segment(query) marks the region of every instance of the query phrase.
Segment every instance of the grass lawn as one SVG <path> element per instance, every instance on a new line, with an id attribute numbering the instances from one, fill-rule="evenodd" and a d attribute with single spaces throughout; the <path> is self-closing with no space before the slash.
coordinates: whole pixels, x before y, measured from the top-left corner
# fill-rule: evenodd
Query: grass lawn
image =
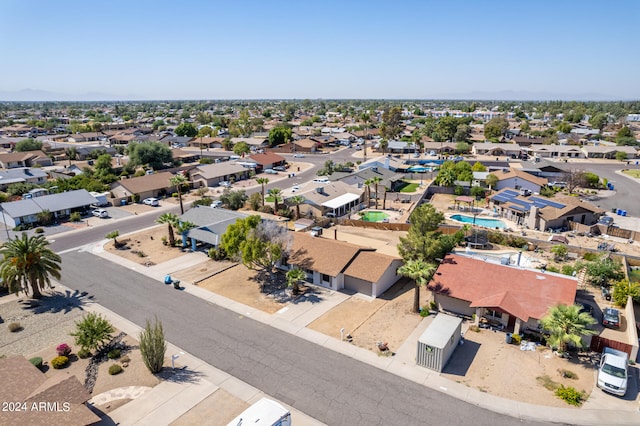
<path id="1" fill-rule="evenodd" d="M 415 192 L 419 186 L 419 184 L 417 183 L 406 183 L 406 185 L 401 188 L 400 191 L 402 193 L 406 193 Z"/>
<path id="2" fill-rule="evenodd" d="M 625 174 L 631 176 L 635 178 L 640 178 L 640 170 L 634 169 L 629 169 L 622 172 Z"/>
<path id="3" fill-rule="evenodd" d="M 632 282 L 640 282 L 640 269 L 632 269 L 629 274 L 629 280 Z"/>
<path id="4" fill-rule="evenodd" d="M 275 201 L 275 197 L 271 196 L 266 196 L 265 198 L 265 202 L 273 202 Z M 281 203 L 282 201 L 282 197 L 278 197 L 278 203 Z"/>

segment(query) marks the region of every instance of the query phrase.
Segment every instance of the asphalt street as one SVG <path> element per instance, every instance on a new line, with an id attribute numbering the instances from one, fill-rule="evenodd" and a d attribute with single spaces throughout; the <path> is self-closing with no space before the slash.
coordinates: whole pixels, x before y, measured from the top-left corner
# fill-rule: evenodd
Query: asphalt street
<path id="1" fill-rule="evenodd" d="M 470 424 L 494 425 L 535 424 L 488 411 L 378 369 L 237 314 L 165 285 L 141 274 L 104 260 L 87 252 L 69 251 L 63 255 L 63 285 L 92 294 L 98 303 L 141 326 L 155 315 L 162 321 L 167 340 L 218 368 L 329 425 L 401 425 L 426 424 L 437 425 Z"/>

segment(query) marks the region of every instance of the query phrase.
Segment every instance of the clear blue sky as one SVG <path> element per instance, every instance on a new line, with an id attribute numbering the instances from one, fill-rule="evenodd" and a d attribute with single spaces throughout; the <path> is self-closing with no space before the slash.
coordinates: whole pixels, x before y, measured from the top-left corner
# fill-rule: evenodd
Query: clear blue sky
<path id="1" fill-rule="evenodd" d="M 140 0 L 77 1 L 65 0 L 0 0 L 0 33 L 2 61 L 0 68 L 0 100 L 11 98 L 13 92 L 29 89 L 46 91 L 82 99 L 102 97 L 125 99 L 350 98 L 484 98 L 640 99 L 640 36 L 637 29 L 640 18 L 640 1 L 545 0 L 527 1 L 354 1 Z"/>

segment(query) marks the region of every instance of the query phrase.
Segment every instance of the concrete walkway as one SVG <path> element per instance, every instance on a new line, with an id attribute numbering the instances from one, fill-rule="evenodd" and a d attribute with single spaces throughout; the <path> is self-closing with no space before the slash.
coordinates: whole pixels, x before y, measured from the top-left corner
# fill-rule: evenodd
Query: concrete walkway
<path id="1" fill-rule="evenodd" d="M 320 296 L 322 303 L 291 303 L 272 315 L 187 283 L 183 283 L 184 291 L 235 312 L 386 371 L 489 410 L 521 419 L 557 423 L 595 425 L 640 425 L 640 412 L 637 405 L 629 404 L 629 410 L 582 409 L 541 406 L 506 399 L 491 395 L 444 378 L 438 373 L 416 365 L 415 360 L 416 340 L 432 320 L 426 317 L 392 357 L 381 357 L 370 351 L 310 329 L 305 327 L 312 321 L 350 297 L 342 293 L 321 289 Z M 168 354 L 180 354 L 180 364 L 203 374 L 200 379 L 191 383 L 164 381 L 145 394 L 111 413 L 111 418 L 120 424 L 167 424 L 176 419 L 220 388 L 249 403 L 257 401 L 262 395 L 260 391 L 246 384 L 169 344 Z M 189 253 L 162 264 L 147 268 L 102 250 L 103 242 L 86 247 L 88 251 L 159 280 L 166 274 L 194 266 L 207 259 L 203 253 Z M 94 308 L 110 318 L 116 327 L 131 335 L 138 335 L 140 328 L 95 304 Z M 312 425 L 320 423 L 298 411 L 292 410 L 294 424 Z"/>

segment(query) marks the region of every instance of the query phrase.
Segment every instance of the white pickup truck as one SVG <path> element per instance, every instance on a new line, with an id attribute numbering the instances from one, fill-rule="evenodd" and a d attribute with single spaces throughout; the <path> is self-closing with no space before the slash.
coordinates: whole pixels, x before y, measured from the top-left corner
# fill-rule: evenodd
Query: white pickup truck
<path id="1" fill-rule="evenodd" d="M 628 364 L 628 354 L 621 351 L 606 347 L 603 351 L 597 378 L 597 386 L 607 392 L 620 396 L 624 396 L 627 390 Z"/>

